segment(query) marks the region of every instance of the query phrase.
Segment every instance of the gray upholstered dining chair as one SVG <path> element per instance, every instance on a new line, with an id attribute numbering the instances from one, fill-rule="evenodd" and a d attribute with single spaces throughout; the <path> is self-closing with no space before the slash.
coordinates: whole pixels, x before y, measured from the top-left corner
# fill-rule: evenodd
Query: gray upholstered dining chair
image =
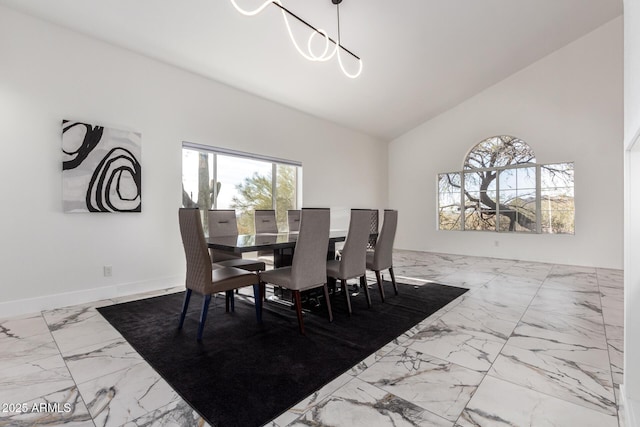
<path id="1" fill-rule="evenodd" d="M 369 232 L 370 234 L 367 245 L 367 250 L 372 252 L 375 247 L 379 229 L 379 214 L 378 209 L 368 209 L 370 214 L 369 221 Z M 338 260 L 341 256 L 342 249 L 336 251 L 336 257 Z"/>
<path id="2" fill-rule="evenodd" d="M 209 237 L 221 237 L 238 236 L 237 220 L 235 210 L 223 210 L 208 210 Z M 213 249 L 209 249 L 212 262 L 220 266 L 229 267 L 235 267 L 251 271 L 265 271 L 265 263 L 261 261 L 249 259 L 244 259 L 241 254 L 228 251 Z"/>
<path id="3" fill-rule="evenodd" d="M 254 210 L 254 218 L 255 232 L 256 234 L 265 233 L 278 233 L 277 223 L 275 210 Z"/>
<path id="4" fill-rule="evenodd" d="M 330 209 L 314 209 L 302 208 L 301 223 L 291 266 L 278 268 L 261 273 L 261 278 L 263 282 L 272 284 L 292 290 L 296 309 L 300 333 L 305 335 L 301 300 L 301 291 L 323 286 L 330 322 L 333 318 L 326 279 L 326 270 L 330 225 Z"/>
<path id="5" fill-rule="evenodd" d="M 247 286 L 253 286 L 257 321 L 261 322 L 262 301 L 260 295 L 259 277 L 255 273 L 233 267 L 227 267 L 213 268 L 207 246 L 203 230 L 199 208 L 180 208 L 179 213 L 179 225 L 186 258 L 186 278 L 185 283 L 186 291 L 178 328 L 182 329 L 191 296 L 193 291 L 204 296 L 197 335 L 197 339 L 201 342 L 204 327 L 212 295 L 219 292 L 225 292 L 227 300 L 233 297 L 233 290 Z"/>
<path id="6" fill-rule="evenodd" d="M 375 271 L 377 283 L 380 291 L 382 302 L 384 302 L 385 298 L 381 275 L 381 270 L 388 269 L 392 280 L 395 294 L 398 294 L 397 286 L 393 270 L 392 259 L 393 245 L 397 226 L 398 210 L 384 210 L 384 221 L 376 243 L 374 251 L 367 252 L 366 265 L 367 269 Z"/>
<path id="7" fill-rule="evenodd" d="M 278 233 L 277 223 L 275 210 L 254 210 L 254 228 L 256 234 L 267 233 Z M 273 251 L 266 251 L 258 251 L 258 255 L 262 260 L 267 261 L 270 265 L 274 265 Z"/>
<path id="8" fill-rule="evenodd" d="M 297 232 L 299 231 L 300 223 L 301 211 L 299 210 L 287 210 L 288 231 L 291 232 Z"/>
<path id="9" fill-rule="evenodd" d="M 345 294 L 349 314 L 351 315 L 352 311 L 348 287 L 347 286 L 347 280 L 358 277 L 360 280 L 360 284 L 365 293 L 369 307 L 371 307 L 371 301 L 365 277 L 366 269 L 366 262 L 367 244 L 369 239 L 370 227 L 371 210 L 359 209 L 351 209 L 349 228 L 346 241 L 342 250 L 340 260 L 331 260 L 327 261 L 327 276 L 333 278 L 340 280 L 342 292 Z"/>
<path id="10" fill-rule="evenodd" d="M 287 210 L 287 229 L 289 233 L 295 233 L 299 232 L 301 210 Z M 279 262 L 285 265 L 290 265 L 294 251 L 294 248 L 288 248 L 280 250 L 280 257 Z"/>
<path id="11" fill-rule="evenodd" d="M 372 251 L 375 247 L 377 239 L 377 235 L 379 230 L 379 213 L 378 209 L 371 209 L 370 212 L 371 216 L 370 217 L 370 235 L 374 235 L 369 238 L 367 249 Z"/>

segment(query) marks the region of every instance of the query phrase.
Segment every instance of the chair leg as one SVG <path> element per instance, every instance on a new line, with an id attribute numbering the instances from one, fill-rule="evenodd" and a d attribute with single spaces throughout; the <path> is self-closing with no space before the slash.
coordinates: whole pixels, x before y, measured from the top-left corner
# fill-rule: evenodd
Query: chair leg
<path id="1" fill-rule="evenodd" d="M 346 280 L 342 279 L 341 280 L 341 285 L 342 291 L 345 295 L 347 305 L 349 314 L 351 317 L 352 313 L 352 309 L 349 292 Z"/>
<path id="2" fill-rule="evenodd" d="M 233 295 L 233 291 L 224 291 L 224 309 L 225 313 L 233 312 L 235 308 L 234 304 Z"/>
<path id="3" fill-rule="evenodd" d="M 262 293 L 261 289 L 262 289 L 261 283 L 260 283 L 253 285 L 254 297 L 254 301 L 256 313 L 257 322 L 259 323 L 262 322 Z"/>
<path id="4" fill-rule="evenodd" d="M 360 277 L 360 284 L 361 288 L 363 288 L 367 300 L 368 308 L 371 308 L 372 304 L 371 303 L 371 299 L 369 291 L 367 284 L 366 277 L 365 275 L 364 275 Z"/>
<path id="5" fill-rule="evenodd" d="M 226 312 L 230 312 L 228 311 L 234 312 L 235 310 L 234 290 L 230 290 L 225 292 L 225 298 Z"/>
<path id="6" fill-rule="evenodd" d="M 329 318 L 329 322 L 333 322 L 333 317 L 331 304 L 330 300 L 329 295 L 328 285 L 325 283 L 323 287 L 324 291 L 325 299 L 327 306 Z"/>
<path id="7" fill-rule="evenodd" d="M 329 289 L 332 294 L 335 294 L 336 290 L 336 287 L 337 279 L 333 277 L 327 277 L 327 285 Z"/>
<path id="8" fill-rule="evenodd" d="M 192 293 L 192 289 L 187 289 L 184 298 L 182 311 L 180 317 L 178 329 L 182 329 L 190 299 Z"/>
<path id="9" fill-rule="evenodd" d="M 303 318 L 300 291 L 298 290 L 293 290 L 293 297 L 296 309 L 299 326 L 300 334 L 305 335 Z"/>
<path id="10" fill-rule="evenodd" d="M 381 275 L 380 271 L 375 271 L 376 278 L 380 293 L 382 302 L 384 303 L 385 302 L 385 298 L 384 291 L 382 283 Z"/>
<path id="11" fill-rule="evenodd" d="M 211 299 L 211 295 L 206 295 L 204 298 L 202 308 L 198 330 L 197 339 L 199 341 L 201 341 L 205 322 L 206 320 L 208 310 Z"/>
<path id="12" fill-rule="evenodd" d="M 388 271 L 389 270 L 392 281 L 393 286 L 395 294 L 396 295 L 398 295 L 398 291 L 397 284 L 395 278 L 394 272 L 393 271 L 393 267 L 389 267 Z"/>
<path id="13" fill-rule="evenodd" d="M 266 300 L 266 283 L 262 281 L 260 277 L 261 277 L 262 270 L 257 270 L 256 273 L 258 277 L 259 281 L 260 289 L 260 293 L 261 301 L 265 302 Z"/>

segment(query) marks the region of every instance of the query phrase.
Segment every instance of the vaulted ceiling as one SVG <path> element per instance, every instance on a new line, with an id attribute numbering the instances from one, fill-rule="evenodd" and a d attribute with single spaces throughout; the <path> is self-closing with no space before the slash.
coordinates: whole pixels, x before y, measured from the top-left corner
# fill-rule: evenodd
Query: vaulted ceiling
<path id="1" fill-rule="evenodd" d="M 622 11 L 622 0 L 344 0 L 340 6 L 340 28 L 342 44 L 363 59 L 363 70 L 360 77 L 351 80 L 343 75 L 336 60 L 320 63 L 307 61 L 296 52 L 290 40 L 279 8 L 270 4 L 261 14 L 251 17 L 240 15 L 227 0 L 34 0 L 0 0 L 1 4 L 96 38 L 134 51 L 271 100 L 385 140 L 391 140 L 620 15 Z M 323 29 L 336 38 L 336 6 L 329 0 L 281 0 L 284 6 L 315 26 Z M 301 45 L 307 45 L 303 27 L 292 20 L 292 28 Z M 265 0 L 235 0 L 245 9 L 254 9 Z M 355 62 L 343 55 L 345 68 L 355 70 Z"/>

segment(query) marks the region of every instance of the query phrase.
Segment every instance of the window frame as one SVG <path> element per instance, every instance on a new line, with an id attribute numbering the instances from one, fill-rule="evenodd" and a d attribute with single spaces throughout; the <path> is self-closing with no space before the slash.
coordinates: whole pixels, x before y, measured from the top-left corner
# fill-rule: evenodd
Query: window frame
<path id="1" fill-rule="evenodd" d="M 532 163 L 525 163 L 514 165 L 489 168 L 472 168 L 460 170 L 461 178 L 461 183 L 460 188 L 461 198 L 460 203 L 461 215 L 464 216 L 465 186 L 465 182 L 464 175 L 468 173 L 487 172 L 496 172 L 495 185 L 496 199 L 495 230 L 466 230 L 466 218 L 460 218 L 461 227 L 460 231 L 494 231 L 500 233 L 504 233 L 541 234 L 541 223 L 540 219 L 541 205 L 541 168 L 546 165 Z M 535 179 L 536 209 L 536 229 L 529 231 L 514 231 L 502 230 L 500 224 L 501 220 L 500 209 L 501 198 L 500 175 L 505 171 L 521 169 L 529 169 L 535 167 L 536 175 Z M 520 191 L 517 185 L 512 191 Z"/>
<path id="2" fill-rule="evenodd" d="M 437 190 L 436 199 L 437 210 L 436 223 L 436 229 L 439 231 L 472 231 L 506 233 L 531 234 L 554 234 L 575 235 L 575 162 L 556 162 L 546 164 L 528 163 L 488 168 L 463 168 L 462 170 L 438 173 L 436 176 L 436 186 Z M 500 211 L 501 190 L 500 185 L 500 174 L 505 171 L 521 169 L 523 168 L 535 168 L 536 174 L 535 180 L 536 184 L 535 192 L 536 196 L 535 207 L 536 229 L 529 231 L 517 231 L 501 230 L 500 223 L 501 216 Z M 542 232 L 542 175 L 541 170 L 548 165 L 555 165 L 557 164 L 570 164 L 574 165 L 573 171 L 573 183 L 574 203 L 573 214 L 574 218 L 573 231 L 570 233 L 564 233 Z M 472 173 L 492 172 L 496 172 L 495 184 L 496 200 L 498 201 L 496 208 L 494 229 L 481 230 L 469 229 L 466 228 L 465 201 L 465 174 Z M 441 228 L 441 194 L 453 192 L 442 192 L 440 188 L 440 181 L 442 176 L 458 174 L 460 178 L 460 198 L 458 208 L 460 216 L 458 220 L 459 224 L 459 228 L 451 229 Z M 519 191 L 517 187 L 513 191 Z"/>
<path id="3" fill-rule="evenodd" d="M 291 166 L 295 167 L 295 192 L 294 209 L 298 209 L 302 204 L 302 162 L 293 160 L 235 150 L 227 148 L 207 145 L 183 141 L 181 148 L 181 156 L 185 149 L 205 153 L 212 156 L 212 165 L 211 178 L 218 183 L 218 155 L 233 157 L 263 162 L 267 163 L 271 163 L 271 188 L 272 192 L 271 207 L 274 211 L 277 207 L 277 172 L 279 166 Z M 218 209 L 217 185 L 213 187 L 213 198 L 212 209 Z M 181 179 L 184 179 L 184 170 L 183 170 Z"/>

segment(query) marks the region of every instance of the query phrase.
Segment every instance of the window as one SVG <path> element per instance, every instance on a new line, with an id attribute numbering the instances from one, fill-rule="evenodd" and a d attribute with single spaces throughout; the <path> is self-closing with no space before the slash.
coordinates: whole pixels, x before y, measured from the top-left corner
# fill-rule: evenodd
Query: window
<path id="1" fill-rule="evenodd" d="M 204 211 L 211 209 L 236 209 L 239 234 L 254 234 L 254 210 L 259 209 L 275 209 L 279 230 L 287 230 L 287 210 L 296 209 L 300 205 L 301 195 L 300 187 L 302 167 L 300 162 L 273 158 L 189 143 L 183 143 L 182 156 L 182 206 L 187 207 L 198 207 Z M 203 220 L 204 229 L 208 232 L 208 224 Z"/>
<path id="2" fill-rule="evenodd" d="M 494 136 L 479 143 L 470 151 L 465 160 L 463 170 L 459 172 L 443 173 L 438 175 L 438 229 L 443 230 L 467 230 L 532 233 L 574 233 L 574 163 L 536 164 L 536 156 L 530 146 L 520 139 L 510 136 Z"/>

